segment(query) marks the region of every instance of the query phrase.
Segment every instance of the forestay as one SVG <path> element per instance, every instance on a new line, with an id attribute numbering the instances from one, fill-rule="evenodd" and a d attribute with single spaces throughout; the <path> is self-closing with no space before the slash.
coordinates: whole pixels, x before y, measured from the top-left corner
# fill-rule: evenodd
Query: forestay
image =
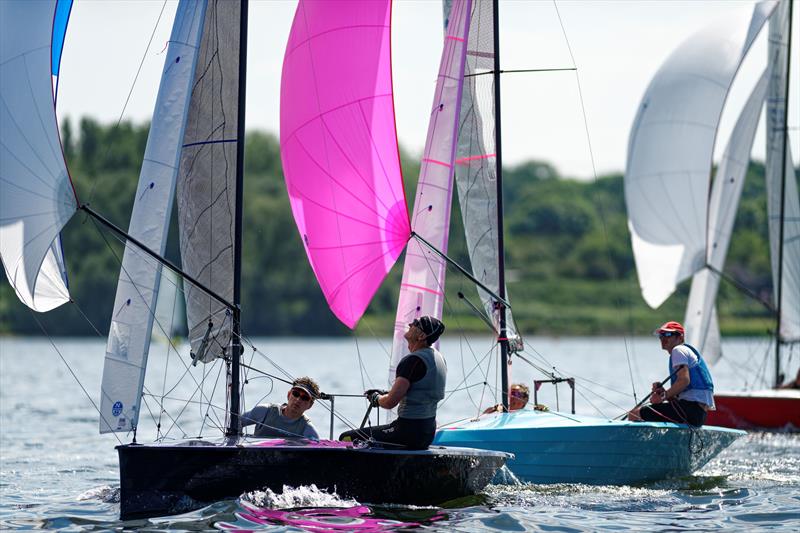
<path id="1" fill-rule="evenodd" d="M 391 2 L 387 0 L 330 2 L 317 0 L 301 0 L 297 8 L 284 58 L 281 87 L 280 145 L 285 179 L 293 214 L 310 263 L 331 310 L 348 327 L 354 328 L 377 289 L 405 246 L 410 232 L 396 138 L 391 69 Z"/>
<path id="2" fill-rule="evenodd" d="M 239 106 L 238 97 L 239 88 L 240 2 L 222 1 L 209 1 L 192 86 L 189 113 L 183 138 L 183 148 L 177 187 L 177 200 L 182 267 L 185 272 L 229 302 L 233 302 L 234 280 L 234 251 L 238 125 Z M 210 361 L 222 354 L 231 342 L 233 316 L 229 308 L 196 286 L 186 283 L 184 287 L 187 319 L 192 353 L 204 362 Z"/>
<path id="3" fill-rule="evenodd" d="M 21 301 L 35 311 L 45 312 L 69 301 L 66 274 L 60 247 L 59 232 L 76 211 L 77 202 L 62 153 L 55 111 L 54 90 L 71 1 L 45 1 L 3 0 L 0 4 L 0 143 L 0 252 L 6 276 Z"/>
<path id="4" fill-rule="evenodd" d="M 442 252 L 447 252 L 459 120 L 467 44 L 470 28 L 471 0 L 454 0 L 445 31 L 444 44 L 429 122 L 427 137 L 420 168 L 411 224 L 414 231 Z M 404 338 L 408 323 L 417 317 L 426 315 L 441 317 L 444 301 L 445 261 L 417 240 L 412 239 L 407 246 L 393 337 L 392 359 L 389 370 L 389 381 L 393 381 L 397 363 L 407 352 L 407 344 Z"/>
<path id="5" fill-rule="evenodd" d="M 165 250 L 181 154 L 181 142 L 186 124 L 189 101 L 197 59 L 197 52 L 206 9 L 206 2 L 182 1 L 178 7 L 167 53 L 130 221 L 128 234 L 163 256 Z M 102 382 L 100 432 L 127 431 L 137 426 L 142 389 L 155 312 L 162 266 L 129 242 L 125 249 L 111 321 Z"/>
<path id="6" fill-rule="evenodd" d="M 472 272 L 477 279 L 496 294 L 499 294 L 499 262 L 497 198 L 498 193 L 495 145 L 495 122 L 493 69 L 495 56 L 494 37 L 493 2 L 489 0 L 473 0 L 464 71 L 464 85 L 460 109 L 457 152 L 455 164 L 455 178 Z M 479 293 L 486 315 L 494 318 L 495 327 L 499 333 L 499 326 L 495 301 L 486 291 L 478 288 Z M 519 347 L 520 341 L 511 311 L 506 309 L 507 336 L 513 347 Z M 452 1 L 444 1 L 446 18 L 452 6 Z"/>
<path id="7" fill-rule="evenodd" d="M 706 262 L 708 266 L 694 274 L 684 323 L 687 331 L 687 342 L 699 349 L 707 363 L 714 363 L 721 355 L 720 334 L 715 303 L 720 280 L 728 250 L 755 135 L 767 91 L 768 71 L 765 71 L 750 95 L 738 119 L 717 169 L 712 186 L 709 204 Z"/>
<path id="8" fill-rule="evenodd" d="M 633 124 L 629 142 L 625 179 L 625 195 L 633 248 L 642 295 L 650 307 L 657 307 L 674 291 L 677 284 L 702 268 L 706 259 L 706 236 L 707 204 L 714 143 L 722 109 L 735 74 L 754 40 L 775 6 L 775 1 L 756 4 L 750 16 L 744 11 L 720 20 L 686 40 L 667 60 L 654 77 L 646 91 Z"/>
<path id="9" fill-rule="evenodd" d="M 769 46 L 769 67 L 771 72 L 767 100 L 767 143 L 766 166 L 767 206 L 769 225 L 771 260 L 774 290 L 773 294 L 774 304 L 778 308 L 777 293 L 781 294 L 779 340 L 785 342 L 800 340 L 800 203 L 796 177 L 790 145 L 786 144 L 786 157 L 784 163 L 784 144 L 786 140 L 784 118 L 788 101 L 786 80 L 788 75 L 787 66 L 787 43 L 789 36 L 789 2 L 785 1 L 779 5 L 770 21 Z M 779 260 L 782 246 L 782 268 L 779 276 Z M 783 210 L 781 210 L 781 196 L 783 196 Z M 797 67 L 797 58 L 793 63 Z"/>

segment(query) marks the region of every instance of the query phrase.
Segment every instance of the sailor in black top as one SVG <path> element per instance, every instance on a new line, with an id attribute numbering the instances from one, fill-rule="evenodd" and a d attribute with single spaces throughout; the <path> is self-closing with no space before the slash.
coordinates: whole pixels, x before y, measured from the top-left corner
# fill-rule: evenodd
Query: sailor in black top
<path id="1" fill-rule="evenodd" d="M 446 375 L 446 365 L 443 357 L 432 345 L 439 337 L 446 327 L 435 317 L 424 316 L 409 323 L 409 328 L 405 335 L 410 353 L 403 358 L 398 365 L 391 390 L 386 394 L 379 391 L 367 391 L 364 395 L 369 397 L 372 406 L 391 409 L 398 405 L 398 418 L 390 424 L 349 431 L 342 434 L 339 440 L 373 440 L 379 443 L 406 447 L 410 449 L 426 449 L 433 440 L 436 429 L 436 410 L 439 401 L 444 398 Z"/>

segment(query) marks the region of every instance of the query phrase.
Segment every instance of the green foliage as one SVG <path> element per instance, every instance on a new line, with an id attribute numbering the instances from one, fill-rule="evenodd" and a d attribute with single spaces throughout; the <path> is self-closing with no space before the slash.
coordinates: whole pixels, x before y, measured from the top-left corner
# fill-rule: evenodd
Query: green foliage
<path id="1" fill-rule="evenodd" d="M 564 179 L 547 163 L 533 161 L 505 170 L 506 258 L 509 291 L 516 319 L 523 333 L 576 334 L 644 333 L 651 330 L 653 324 L 672 318 L 682 319 L 688 291 L 687 282 L 658 310 L 650 310 L 641 299 L 628 235 L 622 177 L 618 173 L 587 182 Z M 243 330 L 249 335 L 343 335 L 349 332 L 329 311 L 314 277 L 293 220 L 283 179 L 278 141 L 272 134 L 250 131 L 245 151 L 244 234 L 242 285 Z M 62 124 L 62 142 L 78 197 L 122 228 L 127 228 L 149 127 L 126 122 L 106 126 L 84 117 L 75 135 L 69 119 Z M 77 305 L 68 305 L 38 318 L 51 335 L 83 335 L 106 332 L 110 320 L 123 246 L 116 238 L 79 212 L 62 232 L 72 295 Z M 771 296 L 763 164 L 753 163 L 749 169 L 725 271 L 767 301 Z M 723 330 L 735 333 L 764 333 L 772 320 L 764 306 L 724 283 L 720 292 L 719 309 Z M 365 334 L 388 335 L 392 326 L 402 268 L 402 256 L 375 296 L 357 332 Z M 452 269 L 447 274 L 445 312 L 448 322 L 457 328 L 485 331 L 486 326 L 472 313 L 457 293 L 479 306 L 474 285 Z M 38 334 L 40 329 L 30 313 L 18 302 L 11 287 L 3 282 L 0 286 L 0 333 Z M 448 254 L 462 265 L 469 265 L 458 200 L 454 198 Z M 420 159 L 401 150 L 408 208 L 413 205 Z M 176 221 L 173 215 L 166 256 L 180 265 Z"/>

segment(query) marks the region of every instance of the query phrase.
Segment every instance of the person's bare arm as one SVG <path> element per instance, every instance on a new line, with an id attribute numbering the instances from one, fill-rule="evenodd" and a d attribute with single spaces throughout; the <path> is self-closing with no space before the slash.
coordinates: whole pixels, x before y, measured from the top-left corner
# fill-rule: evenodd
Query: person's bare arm
<path id="1" fill-rule="evenodd" d="M 661 394 L 663 401 L 667 401 L 677 397 L 680 393 L 688 387 L 690 383 L 690 374 L 687 366 L 684 365 L 679 368 L 677 372 L 674 384 L 672 385 Z"/>
<path id="2" fill-rule="evenodd" d="M 386 409 L 393 409 L 406 395 L 411 383 L 409 380 L 403 377 L 397 377 L 394 382 L 389 392 L 379 398 L 378 403 L 380 406 Z"/>
<path id="3" fill-rule="evenodd" d="M 690 374 L 687 366 L 681 366 L 678 370 L 675 382 L 666 392 L 665 396 L 665 400 L 669 400 L 676 397 L 690 385 Z"/>

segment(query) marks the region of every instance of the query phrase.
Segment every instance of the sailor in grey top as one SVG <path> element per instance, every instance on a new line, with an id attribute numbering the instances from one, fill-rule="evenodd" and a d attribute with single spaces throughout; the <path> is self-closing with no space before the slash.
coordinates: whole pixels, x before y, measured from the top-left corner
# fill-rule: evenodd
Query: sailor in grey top
<path id="1" fill-rule="evenodd" d="M 436 430 L 436 414 L 438 403 L 444 398 L 447 367 L 444 357 L 433 346 L 445 329 L 444 324 L 434 317 L 424 316 L 409 323 L 409 328 L 404 336 L 408 344 L 409 353 L 401 359 L 397 367 L 395 380 L 389 392 L 373 390 L 364 392 L 372 406 L 388 409 L 398 406 L 398 418 L 390 424 L 352 430 L 342 434 L 339 440 L 370 440 L 388 447 L 403 447 L 411 449 L 426 449 L 432 441 Z"/>
<path id="2" fill-rule="evenodd" d="M 319 440 L 318 434 L 308 417 L 304 413 L 314 404 L 314 398 L 319 397 L 319 390 L 315 383 L 309 378 L 300 378 L 292 383 L 292 387 L 287 394 L 287 402 L 281 405 L 273 404 L 261 404 L 242 414 L 240 418 L 242 427 L 256 425 L 254 437 L 302 437 Z"/>

